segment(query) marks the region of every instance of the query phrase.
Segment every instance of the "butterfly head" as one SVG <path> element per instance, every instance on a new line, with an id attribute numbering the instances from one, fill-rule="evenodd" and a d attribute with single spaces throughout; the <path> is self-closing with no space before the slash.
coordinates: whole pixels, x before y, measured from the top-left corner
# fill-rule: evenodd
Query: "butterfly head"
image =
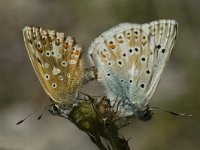
<path id="1" fill-rule="evenodd" d="M 131 100 L 127 100 L 121 99 L 119 103 L 118 109 L 121 113 L 122 116 L 127 116 L 125 117 L 132 116 L 136 116 L 141 120 L 145 121 L 150 120 L 153 114 L 150 108 L 149 109 L 149 105 L 145 106 L 143 106 L 139 104 L 135 103 L 137 104 L 133 104 L 132 105 Z"/>
<path id="2" fill-rule="evenodd" d="M 68 104 L 68 107 L 63 107 L 62 105 L 56 104 L 52 104 L 48 110 L 52 115 L 59 115 L 57 116 L 63 115 L 61 114 L 68 115 L 70 113 L 73 108 L 73 106 L 69 106 Z"/>
<path id="3" fill-rule="evenodd" d="M 52 104 L 50 108 L 48 110 L 51 114 L 55 115 L 59 115 L 61 112 L 61 107 L 57 104 Z"/>
<path id="4" fill-rule="evenodd" d="M 151 119 L 153 114 L 151 110 L 150 110 L 148 106 L 147 107 L 146 106 L 144 110 L 141 110 L 137 111 L 137 115 L 140 120 L 146 121 Z"/>

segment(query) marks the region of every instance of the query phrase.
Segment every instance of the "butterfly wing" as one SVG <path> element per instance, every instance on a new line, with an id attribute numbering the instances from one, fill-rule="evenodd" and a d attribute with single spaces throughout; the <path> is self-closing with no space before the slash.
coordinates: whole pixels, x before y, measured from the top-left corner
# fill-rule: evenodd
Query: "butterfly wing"
<path id="1" fill-rule="evenodd" d="M 75 92 L 78 88 L 81 82 L 83 77 L 83 73 L 82 62 L 80 58 L 82 48 L 75 43 L 74 39 L 69 36 L 65 36 L 64 33 L 60 33 L 53 30 L 44 29 L 37 27 L 30 27 L 28 26 L 23 29 L 23 34 L 26 48 L 32 64 L 41 84 L 44 89 L 54 102 L 64 106 L 72 102 Z"/>
<path id="2" fill-rule="evenodd" d="M 148 103 L 154 93 L 157 86 L 160 80 L 160 77 L 166 64 L 167 60 L 168 60 L 177 34 L 177 25 L 176 21 L 172 20 L 160 20 L 141 25 L 139 24 L 134 24 L 124 23 L 112 28 L 104 33 L 94 40 L 89 49 L 89 53 L 93 60 L 98 70 L 98 79 L 106 86 L 109 97 L 116 99 L 115 98 L 117 97 L 123 100 L 121 107 L 125 113 L 125 114 L 130 115 L 139 109 L 143 109 Z"/>

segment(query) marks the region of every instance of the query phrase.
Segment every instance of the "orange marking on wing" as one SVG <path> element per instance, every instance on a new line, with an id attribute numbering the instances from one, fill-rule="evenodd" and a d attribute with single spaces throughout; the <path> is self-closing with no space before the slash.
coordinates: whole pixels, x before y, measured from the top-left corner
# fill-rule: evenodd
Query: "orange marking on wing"
<path id="1" fill-rule="evenodd" d="M 64 43 L 64 47 L 66 50 L 69 46 L 69 45 L 68 42 Z"/>
<path id="2" fill-rule="evenodd" d="M 109 44 L 109 46 L 112 50 L 113 49 L 116 47 L 114 44 Z"/>
<path id="3" fill-rule="evenodd" d="M 74 53 L 75 55 L 79 55 L 80 53 L 79 49 L 78 51 L 77 49 Z"/>

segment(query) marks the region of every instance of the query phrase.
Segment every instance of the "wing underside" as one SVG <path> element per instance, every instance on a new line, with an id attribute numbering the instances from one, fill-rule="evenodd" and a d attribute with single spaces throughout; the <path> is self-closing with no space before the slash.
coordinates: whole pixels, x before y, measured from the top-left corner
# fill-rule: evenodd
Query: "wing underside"
<path id="1" fill-rule="evenodd" d="M 23 29 L 23 34 L 25 43 L 31 62 L 43 88 L 55 103 L 64 104 L 70 103 L 71 98 L 77 89 L 82 79 L 83 75 L 82 63 L 80 59 L 81 52 L 82 48 L 76 44 L 74 40 L 69 36 L 65 36 L 64 33 L 60 33 L 53 30 L 44 29 L 37 27 L 28 27 L 28 26 Z"/>
<path id="2" fill-rule="evenodd" d="M 145 107 L 148 103 L 154 93 L 157 86 L 160 80 L 161 75 L 163 71 L 171 53 L 175 40 L 177 33 L 177 25 L 176 21 L 172 20 L 158 20 L 143 25 L 137 24 L 131 24 L 127 23 L 121 24 L 107 31 L 94 40 L 89 49 L 89 54 L 91 55 L 94 62 L 97 67 L 99 73 L 97 78 L 107 87 L 108 95 L 115 96 L 111 98 L 120 97 L 127 100 L 127 103 L 132 104 L 139 108 Z"/>

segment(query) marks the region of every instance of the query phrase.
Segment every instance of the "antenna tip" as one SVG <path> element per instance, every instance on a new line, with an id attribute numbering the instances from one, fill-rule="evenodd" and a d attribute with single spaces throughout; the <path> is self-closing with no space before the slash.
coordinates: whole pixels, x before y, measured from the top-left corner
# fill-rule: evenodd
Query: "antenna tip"
<path id="1" fill-rule="evenodd" d="M 190 117 L 194 116 L 191 114 L 186 115 L 189 117 Z"/>
<path id="2" fill-rule="evenodd" d="M 41 114 L 37 119 L 40 120 L 42 116 Z"/>
<path id="3" fill-rule="evenodd" d="M 21 124 L 21 123 L 25 120 L 20 120 L 20 121 L 15 124 L 17 125 Z"/>

